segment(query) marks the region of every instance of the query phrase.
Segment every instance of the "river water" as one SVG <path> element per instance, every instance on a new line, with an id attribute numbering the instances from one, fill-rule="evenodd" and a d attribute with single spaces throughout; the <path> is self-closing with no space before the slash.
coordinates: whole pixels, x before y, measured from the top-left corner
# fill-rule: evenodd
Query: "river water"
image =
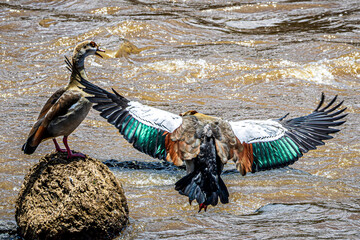
<path id="1" fill-rule="evenodd" d="M 86 62 L 86 69 L 90 80 L 107 89 L 113 87 L 126 97 L 175 113 L 193 109 L 206 114 L 220 116 L 229 120 L 278 118 L 288 112 L 294 117 L 310 113 L 316 106 L 323 91 L 329 98 L 337 94 L 348 109 L 347 121 L 335 137 L 317 150 L 308 153 L 292 166 L 282 169 L 241 176 L 232 170 L 236 165 L 228 164 L 223 178 L 230 192 L 230 204 L 209 207 L 207 212 L 197 213 L 197 205 L 189 206 L 187 198 L 174 191 L 174 183 L 185 174 L 183 170 L 168 167 L 161 169 L 135 169 L 110 167 L 123 184 L 128 200 L 131 222 L 120 239 L 360 239 L 360 233 L 360 93 L 360 4 L 358 0 L 298 1 L 240 1 L 156 0 L 101 1 L 35 0 L 8 1 L 0 0 L 0 123 L 0 219 L 11 224 L 14 220 L 14 203 L 25 174 L 44 155 L 54 150 L 52 141 L 44 142 L 33 155 L 28 156 L 21 153 L 21 147 L 42 105 L 55 90 L 66 84 L 70 73 L 65 69 L 64 55 L 69 56 L 76 43 L 90 38 L 112 52 L 108 58 L 89 57 Z M 117 162 L 134 161 L 151 166 L 159 161 L 136 151 L 108 124 L 94 110 L 68 140 L 72 148 L 104 161 L 112 159 Z"/>

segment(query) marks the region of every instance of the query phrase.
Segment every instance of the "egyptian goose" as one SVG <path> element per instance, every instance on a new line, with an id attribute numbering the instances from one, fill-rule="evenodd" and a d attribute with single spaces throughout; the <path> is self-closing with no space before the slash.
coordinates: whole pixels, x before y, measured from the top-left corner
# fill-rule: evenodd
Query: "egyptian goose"
<path id="1" fill-rule="evenodd" d="M 87 56 L 94 55 L 98 55 L 102 51 L 94 41 L 85 41 L 78 44 L 73 51 L 72 64 L 73 67 L 71 76 L 68 85 L 56 91 L 47 101 L 40 112 L 37 120 L 33 126 L 24 145 L 21 147 L 25 154 L 32 154 L 40 143 L 48 139 L 52 138 L 55 145 L 56 151 L 67 152 L 68 158 L 77 157 L 84 157 L 84 155 L 80 153 L 72 153 L 67 141 L 68 137 L 78 126 L 84 119 L 88 113 L 92 105 L 84 96 L 86 94 L 78 89 L 78 82 L 75 80 L 79 73 L 83 78 L 87 79 L 84 66 L 84 61 Z M 58 136 L 63 136 L 63 142 L 66 148 L 62 150 L 56 140 Z"/>
<path id="2" fill-rule="evenodd" d="M 229 202 L 229 194 L 227 188 L 220 176 L 224 165 L 230 160 L 235 161 L 237 170 L 243 175 L 249 172 L 255 172 L 288 166 L 296 161 L 305 153 L 316 148 L 316 146 L 324 144 L 323 140 L 327 140 L 333 137 L 329 135 L 340 131 L 332 127 L 341 125 L 346 121 L 339 121 L 348 114 L 342 114 L 346 108 L 339 109 L 343 102 L 334 106 L 337 96 L 322 108 L 325 97 L 323 93 L 320 102 L 315 110 L 308 115 L 291 119 L 285 121 L 286 116 L 275 120 L 249 120 L 229 122 L 216 117 L 208 116 L 192 110 L 179 115 L 144 105 L 138 102 L 129 100 L 119 94 L 115 90 L 111 93 L 81 78 L 80 82 L 84 91 L 92 96 L 86 98 L 94 104 L 93 108 L 100 112 L 100 115 L 117 128 L 127 141 L 131 143 L 138 150 L 155 158 L 166 160 L 180 166 L 185 162 L 188 174 L 175 183 L 175 188 L 179 193 L 188 197 L 190 204 L 195 199 L 199 205 L 199 213 L 202 209 L 206 210 L 208 205 L 217 205 L 219 199 L 224 204 Z"/>

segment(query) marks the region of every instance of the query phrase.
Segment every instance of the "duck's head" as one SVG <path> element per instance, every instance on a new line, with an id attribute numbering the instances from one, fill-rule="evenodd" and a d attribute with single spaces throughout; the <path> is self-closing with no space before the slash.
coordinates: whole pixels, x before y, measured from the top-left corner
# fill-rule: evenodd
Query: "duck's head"
<path id="1" fill-rule="evenodd" d="M 180 114 L 180 116 L 184 117 L 187 116 L 195 116 L 197 118 L 207 122 L 209 121 L 211 122 L 217 120 L 218 118 L 211 116 L 200 113 L 194 110 L 190 110 Z"/>
<path id="2" fill-rule="evenodd" d="M 93 41 L 91 41 L 87 40 L 76 45 L 76 46 L 73 53 L 73 58 L 74 64 L 83 64 L 84 59 L 88 56 L 91 55 L 96 55 L 102 57 L 99 53 L 100 52 L 104 52 L 104 50 L 100 49 L 98 45 Z"/>
<path id="3" fill-rule="evenodd" d="M 181 116 L 186 116 L 198 114 L 198 112 L 194 110 L 190 110 L 179 114 Z"/>

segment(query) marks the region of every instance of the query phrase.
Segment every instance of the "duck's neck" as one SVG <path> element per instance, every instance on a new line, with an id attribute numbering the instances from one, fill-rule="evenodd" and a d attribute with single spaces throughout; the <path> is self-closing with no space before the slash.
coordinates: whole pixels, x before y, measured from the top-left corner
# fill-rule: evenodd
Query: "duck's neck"
<path id="1" fill-rule="evenodd" d="M 78 72 L 77 74 L 78 71 L 82 77 L 87 80 L 87 76 L 85 70 L 84 63 L 85 57 L 83 56 L 74 56 L 73 59 L 73 67 L 77 69 L 75 71 L 73 68 L 69 83 L 69 86 L 77 86 L 80 84 L 75 80 L 79 77 L 77 77 Z"/>

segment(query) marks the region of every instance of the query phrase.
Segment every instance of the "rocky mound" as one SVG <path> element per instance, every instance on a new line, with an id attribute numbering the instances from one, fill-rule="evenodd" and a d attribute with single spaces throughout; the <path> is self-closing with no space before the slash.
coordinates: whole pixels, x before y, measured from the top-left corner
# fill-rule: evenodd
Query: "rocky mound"
<path id="1" fill-rule="evenodd" d="M 126 198 L 121 185 L 110 170 L 98 160 L 87 157 L 85 159 L 81 158 L 76 158 L 68 160 L 66 153 L 54 153 L 45 156 L 32 168 L 25 178 L 16 203 L 16 221 L 18 225 L 20 235 L 27 239 L 111 239 L 119 234 L 122 229 L 128 222 L 128 208 Z"/>

